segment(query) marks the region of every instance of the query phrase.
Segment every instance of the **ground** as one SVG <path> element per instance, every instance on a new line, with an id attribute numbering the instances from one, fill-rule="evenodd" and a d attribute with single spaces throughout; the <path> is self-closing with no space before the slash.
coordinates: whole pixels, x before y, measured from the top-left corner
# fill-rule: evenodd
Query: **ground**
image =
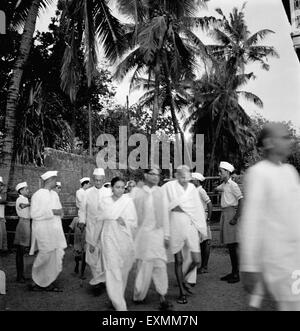
<path id="1" fill-rule="evenodd" d="M 19 311 L 87 311 L 105 311 L 109 310 L 108 298 L 105 292 L 97 297 L 92 294 L 88 281 L 90 278 L 90 273 L 87 266 L 86 275 L 88 280 L 82 281 L 72 273 L 74 267 L 72 250 L 68 247 L 64 261 L 64 268 L 59 278 L 59 285 L 63 287 L 63 293 L 36 292 L 30 292 L 24 284 L 19 284 L 15 282 L 15 255 L 12 253 L 5 257 L 0 257 L 0 269 L 5 271 L 7 278 L 7 294 L 0 296 L 0 310 Z M 211 255 L 208 274 L 198 275 L 198 282 L 194 290 L 195 294 L 188 297 L 188 304 L 182 305 L 176 303 L 176 299 L 178 295 L 178 287 L 176 287 L 176 283 L 173 264 L 169 264 L 168 270 L 170 283 L 169 284 L 169 298 L 173 303 L 175 311 L 241 311 L 250 310 L 247 306 L 247 297 L 243 291 L 241 283 L 233 284 L 219 281 L 220 276 L 225 275 L 230 269 L 230 260 L 225 250 L 221 248 L 214 248 Z M 133 289 L 134 268 L 130 275 L 126 295 L 128 310 L 135 311 L 153 311 L 158 310 L 158 297 L 152 285 L 148 295 L 145 304 L 140 305 L 136 305 L 131 301 Z M 265 300 L 263 304 L 263 310 L 275 310 L 274 303 L 270 300 Z M 26 258 L 26 276 L 29 277 L 33 258 L 28 256 Z"/>

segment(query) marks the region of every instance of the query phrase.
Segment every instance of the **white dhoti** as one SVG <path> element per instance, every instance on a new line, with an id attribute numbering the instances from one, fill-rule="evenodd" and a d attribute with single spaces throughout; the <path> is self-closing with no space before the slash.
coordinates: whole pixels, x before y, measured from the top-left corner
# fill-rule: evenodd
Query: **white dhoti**
<path id="1" fill-rule="evenodd" d="M 101 254 L 101 250 L 98 246 L 93 248 L 95 249 L 93 253 L 90 252 L 90 248 L 91 244 L 87 243 L 86 250 L 86 262 L 89 266 L 92 274 L 92 278 L 89 283 L 90 285 L 94 286 L 99 284 L 105 282 L 105 275 L 103 267 L 103 263 Z"/>
<path id="2" fill-rule="evenodd" d="M 181 212 L 172 212 L 171 215 L 170 227 L 171 239 L 171 250 L 173 254 L 180 252 L 186 246 L 191 252 L 200 253 L 200 242 L 199 235 L 198 231 L 190 217 L 186 214 Z"/>
<path id="3" fill-rule="evenodd" d="M 4 294 L 2 295 L 6 294 L 6 278 L 5 274 L 1 269 L 0 271 L 0 294 Z"/>
<path id="4" fill-rule="evenodd" d="M 156 290 L 161 296 L 165 296 L 167 294 L 168 286 L 168 279 L 166 262 L 162 260 L 158 259 L 155 259 L 147 261 L 139 260 L 137 266 L 137 271 L 134 289 L 134 301 L 140 301 L 144 300 L 147 295 L 152 279 Z"/>
<path id="5" fill-rule="evenodd" d="M 58 276 L 62 270 L 62 262 L 64 254 L 64 250 L 59 248 L 49 252 L 39 251 L 32 268 L 32 279 L 38 286 L 42 287 L 46 287 L 55 281 Z"/>
<path id="6" fill-rule="evenodd" d="M 38 250 L 38 254 L 34 262 L 32 270 L 32 278 L 37 285 L 41 287 L 46 287 L 55 281 L 62 269 L 62 262 L 64 254 L 64 250 L 67 246 L 60 217 L 53 215 L 52 209 L 62 209 L 62 208 L 57 192 L 44 189 L 39 189 L 33 196 L 31 202 L 31 215 L 33 220 L 32 225 L 32 236 L 30 254 L 32 256 L 37 248 Z"/>

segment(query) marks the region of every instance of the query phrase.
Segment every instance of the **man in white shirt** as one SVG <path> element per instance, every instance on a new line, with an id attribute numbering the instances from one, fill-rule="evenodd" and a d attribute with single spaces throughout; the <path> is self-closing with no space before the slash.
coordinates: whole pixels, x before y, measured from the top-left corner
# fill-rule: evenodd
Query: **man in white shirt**
<path id="1" fill-rule="evenodd" d="M 86 262 L 90 267 L 93 277 L 90 282 L 90 285 L 94 286 L 101 285 L 105 282 L 105 275 L 101 255 L 101 244 L 99 239 L 103 224 L 102 216 L 103 212 L 100 201 L 103 197 L 111 195 L 111 189 L 103 187 L 105 176 L 104 168 L 96 168 L 93 173 L 94 186 L 87 189 L 83 200 L 81 201 L 78 213 L 79 217 L 79 226 L 82 230 L 85 226 L 86 232 Z"/>
<path id="2" fill-rule="evenodd" d="M 17 247 L 16 256 L 17 282 L 23 283 L 25 282 L 24 271 L 24 259 L 25 249 L 30 246 L 30 238 L 31 234 L 30 225 L 30 204 L 28 199 L 29 193 L 27 182 L 21 182 L 16 187 L 16 191 L 18 192 L 19 196 L 16 201 L 16 211 L 19 218 L 19 221 L 16 228 L 14 243 Z"/>
<path id="3" fill-rule="evenodd" d="M 291 153 L 291 138 L 288 130 L 284 125 L 271 123 L 264 127 L 258 138 L 258 146 L 264 150 L 264 159 L 248 169 L 245 180 L 245 201 L 241 218 L 240 227 L 241 264 L 242 280 L 247 291 L 255 297 L 263 297 L 265 289 L 274 297 L 281 311 L 300 311 L 300 295 L 299 286 L 300 264 L 300 181 L 299 174 L 293 166 L 283 163 Z"/>
<path id="4" fill-rule="evenodd" d="M 41 177 L 44 182 L 44 187 L 35 192 L 32 197 L 31 202 L 32 236 L 30 255 L 33 255 L 36 249 L 38 250 L 38 254 L 35 259 L 32 269 L 32 278 L 35 283 L 31 286 L 31 290 L 38 290 L 43 289 L 49 291 L 60 292 L 61 290 L 54 283 L 58 276 L 62 270 L 62 263 L 64 254 L 64 250 L 67 246 L 61 219 L 63 215 L 63 211 L 58 194 L 54 190 L 56 185 L 57 171 L 48 171 L 41 176 Z"/>
<path id="5" fill-rule="evenodd" d="M 1 176 L 0 179 L 0 252 L 7 252 L 7 233 L 6 229 L 5 210 L 5 206 L 7 202 L 3 193 L 5 185 Z"/>
<path id="6" fill-rule="evenodd" d="M 226 281 L 231 284 L 237 283 L 240 279 L 239 276 L 238 253 L 237 224 L 241 210 L 243 196 L 239 187 L 231 178 L 231 174 L 234 170 L 234 166 L 229 163 L 224 161 L 220 163 L 219 170 L 219 174 L 222 184 L 215 189 L 221 193 L 221 206 L 222 210 L 220 224 L 220 238 L 221 244 L 227 245 L 231 261 L 232 268 L 232 272 L 221 278 L 222 281 Z"/>

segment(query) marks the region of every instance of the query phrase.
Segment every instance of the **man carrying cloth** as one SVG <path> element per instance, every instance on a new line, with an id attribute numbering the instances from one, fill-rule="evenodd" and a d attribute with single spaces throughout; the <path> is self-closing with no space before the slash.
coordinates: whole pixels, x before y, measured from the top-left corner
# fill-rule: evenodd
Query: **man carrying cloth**
<path id="1" fill-rule="evenodd" d="M 232 267 L 232 272 L 220 279 L 222 280 L 232 284 L 240 281 L 239 273 L 238 254 L 237 223 L 240 216 L 243 196 L 239 187 L 231 178 L 231 174 L 234 170 L 234 166 L 227 162 L 221 162 L 219 166 L 219 174 L 222 184 L 215 189 L 221 193 L 221 206 L 222 210 L 220 224 L 220 238 L 221 244 L 227 245 L 229 251 Z"/>
<path id="2" fill-rule="evenodd" d="M 176 177 L 177 180 L 166 183 L 163 187 L 167 198 L 170 220 L 170 241 L 172 254 L 174 254 L 175 260 L 175 270 L 177 281 L 179 286 L 180 296 L 177 302 L 181 304 L 186 304 L 187 302 L 186 296 L 184 290 L 190 293 L 192 293 L 191 289 L 185 281 L 185 279 L 200 263 L 200 245 L 199 234 L 206 236 L 207 234 L 207 229 L 204 210 L 197 190 L 195 186 L 189 182 L 191 179 L 190 168 L 184 165 L 177 168 Z M 186 248 L 190 251 L 192 261 L 184 274 L 183 273 L 183 249 Z"/>
<path id="3" fill-rule="evenodd" d="M 54 190 L 56 185 L 57 171 L 49 171 L 40 176 L 44 182 L 44 187 L 35 192 L 32 197 L 31 202 L 32 234 L 32 240 L 30 254 L 32 256 L 37 248 L 38 250 L 38 254 L 34 262 L 32 270 L 32 277 L 34 284 L 29 288 L 32 290 L 39 290 L 43 289 L 48 291 L 61 292 L 61 291 L 54 283 L 62 269 L 62 262 L 64 254 L 64 250 L 67 246 L 66 240 L 63 230 L 61 219 L 63 215 L 63 210 L 58 195 Z"/>
<path id="4" fill-rule="evenodd" d="M 79 227 L 83 230 L 86 226 L 86 262 L 90 267 L 93 277 L 90 282 L 90 285 L 95 286 L 105 282 L 105 275 L 100 252 L 101 244 L 99 240 L 101 231 L 103 226 L 103 221 L 102 217 L 103 211 L 100 205 L 101 199 L 105 196 L 111 195 L 111 190 L 103 187 L 105 176 L 104 168 L 96 168 L 93 173 L 94 186 L 86 190 L 86 193 L 82 201 L 78 212 L 79 218 Z"/>

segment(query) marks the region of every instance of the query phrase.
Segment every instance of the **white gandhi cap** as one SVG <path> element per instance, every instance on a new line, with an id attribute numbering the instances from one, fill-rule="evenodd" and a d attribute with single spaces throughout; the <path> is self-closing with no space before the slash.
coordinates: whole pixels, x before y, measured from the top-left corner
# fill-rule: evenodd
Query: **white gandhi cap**
<path id="1" fill-rule="evenodd" d="M 16 190 L 17 192 L 21 189 L 28 186 L 27 183 L 28 182 L 23 182 L 16 185 Z"/>
<path id="2" fill-rule="evenodd" d="M 103 168 L 96 168 L 93 173 L 93 175 L 98 176 L 105 176 L 105 173 Z"/>
<path id="3" fill-rule="evenodd" d="M 193 173 L 191 174 L 192 178 L 193 179 L 201 181 L 204 181 L 205 179 L 205 177 L 200 173 L 194 172 L 196 173 Z"/>
<path id="4" fill-rule="evenodd" d="M 83 177 L 85 178 L 80 179 L 80 184 L 84 183 L 85 182 L 90 182 L 90 178 L 88 177 Z"/>
<path id="5" fill-rule="evenodd" d="M 41 177 L 44 181 L 52 177 L 57 177 L 57 171 L 48 171 L 42 175 L 41 176 Z"/>
<path id="6" fill-rule="evenodd" d="M 234 166 L 227 162 L 221 161 L 223 162 L 220 162 L 219 168 L 225 169 L 226 170 L 230 172 L 231 174 L 234 170 Z"/>

